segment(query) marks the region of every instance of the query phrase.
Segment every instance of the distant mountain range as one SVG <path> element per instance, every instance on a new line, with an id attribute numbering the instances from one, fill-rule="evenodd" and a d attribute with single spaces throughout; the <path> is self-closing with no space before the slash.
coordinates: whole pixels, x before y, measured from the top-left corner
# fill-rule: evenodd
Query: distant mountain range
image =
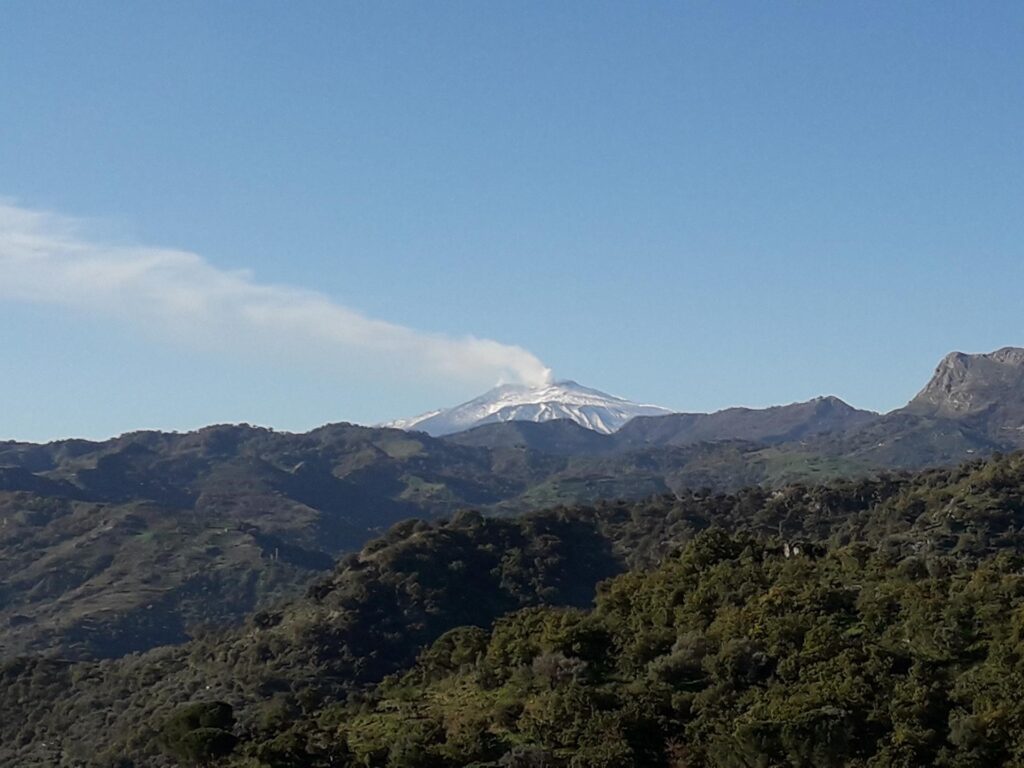
<path id="1" fill-rule="evenodd" d="M 853 408 L 835 397 L 824 397 L 805 402 L 762 409 L 732 408 L 710 414 L 698 413 L 674 413 L 656 416 L 636 416 L 613 433 L 602 434 L 600 439 L 582 437 L 577 433 L 585 428 L 576 423 L 535 424 L 530 428 L 520 421 L 480 425 L 464 432 L 449 435 L 444 439 L 461 444 L 481 446 L 509 444 L 505 435 L 521 435 L 532 442 L 532 447 L 563 453 L 579 450 L 586 452 L 612 452 L 656 446 L 679 446 L 712 441 L 741 440 L 772 444 L 796 441 L 822 433 L 846 431 L 877 420 L 878 414 Z M 569 440 L 565 446 L 559 445 L 561 440 Z"/>
<path id="2" fill-rule="evenodd" d="M 951 353 L 940 362 L 929 384 L 904 407 L 886 414 L 856 409 L 836 397 L 821 397 L 806 402 L 760 409 L 732 408 L 713 413 L 671 413 L 657 406 L 641 405 L 569 382 L 533 389 L 522 387 L 500 387 L 467 403 L 421 417 L 389 424 L 398 428 L 424 431 L 460 445 L 488 448 L 521 447 L 557 455 L 601 455 L 648 448 L 737 440 L 772 446 L 796 443 L 825 455 L 861 456 L 873 464 L 913 467 L 955 461 L 975 453 L 1024 447 L 1024 348 L 1007 347 L 988 354 Z"/>
<path id="3" fill-rule="evenodd" d="M 215 426 L 187 434 L 140 432 L 101 442 L 67 440 L 46 444 L 0 443 L 0 658 L 27 651 L 54 650 L 72 656 L 118 655 L 186 638 L 194 626 L 229 624 L 258 606 L 294 592 L 338 557 L 400 520 L 414 517 L 435 519 L 469 507 L 496 515 L 608 499 L 635 499 L 699 488 L 730 491 L 746 485 L 811 481 L 957 463 L 972 457 L 1024 448 L 1024 349 L 1006 348 L 987 355 L 949 355 L 923 390 L 905 407 L 884 415 L 858 410 L 833 397 L 766 409 L 733 408 L 711 414 L 667 414 L 564 381 L 539 393 L 506 388 L 450 412 L 404 424 L 447 433 L 439 439 L 419 431 L 335 424 L 300 435 L 240 425 Z M 464 423 L 476 426 L 455 433 L 449 430 Z"/>
<path id="4" fill-rule="evenodd" d="M 834 397 L 820 397 L 810 401 L 762 409 L 732 408 L 714 413 L 674 413 L 662 406 L 635 403 L 568 380 L 537 387 L 505 384 L 461 405 L 381 425 L 438 436 L 449 436 L 489 426 L 493 429 L 457 438 L 457 443 L 477 445 L 506 444 L 518 438 L 537 445 L 538 439 L 561 454 L 583 445 L 604 450 L 651 445 L 683 445 L 706 440 L 740 439 L 772 444 L 801 440 L 825 433 L 845 433 L 877 423 L 902 430 L 910 426 L 913 418 L 942 421 L 972 434 L 964 440 L 978 442 L 978 448 L 991 443 L 1024 444 L 1024 348 L 1007 347 L 988 354 L 952 353 L 941 361 L 928 385 L 905 407 L 884 415 L 857 409 Z M 614 441 L 592 441 L 563 426 L 525 431 L 516 426 L 500 426 L 521 422 L 544 423 L 566 420 L 603 435 L 617 435 Z"/>

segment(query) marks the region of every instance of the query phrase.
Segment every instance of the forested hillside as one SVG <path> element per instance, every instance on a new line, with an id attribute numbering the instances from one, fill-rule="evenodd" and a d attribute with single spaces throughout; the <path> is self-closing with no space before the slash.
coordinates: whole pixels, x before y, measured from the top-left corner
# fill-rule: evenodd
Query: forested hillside
<path id="1" fill-rule="evenodd" d="M 634 501 L 657 495 L 685 495 L 697 487 L 723 493 L 754 485 L 776 488 L 790 483 L 877 476 L 887 470 L 945 466 L 1020 446 L 1024 350 L 1008 348 L 985 356 L 951 355 L 940 364 L 932 381 L 907 407 L 883 416 L 854 409 L 834 397 L 761 410 L 734 408 L 712 414 L 680 414 L 632 419 L 614 434 L 600 434 L 568 421 L 496 423 L 439 439 L 417 432 L 334 423 L 301 435 L 241 425 L 219 425 L 188 433 L 136 432 L 103 442 L 68 440 L 46 444 L 0 443 L 0 659 L 23 653 L 50 652 L 77 659 L 119 656 L 185 640 L 209 629 L 235 625 L 250 612 L 301 592 L 309 580 L 395 523 L 412 516 L 432 521 L 468 508 L 496 516 L 615 499 Z"/>
<path id="2" fill-rule="evenodd" d="M 301 599 L 252 615 L 243 629 L 207 634 L 186 644 L 99 663 L 21 658 L 0 668 L 0 761 L 18 766 L 416 766 L 983 765 L 1021 759 L 1020 626 L 1024 626 L 1024 563 L 1019 556 L 1024 525 L 1024 456 L 1012 455 L 953 469 L 821 485 L 688 494 L 553 510 L 507 521 L 465 512 L 445 522 L 407 521 L 344 560 Z"/>
<path id="3" fill-rule="evenodd" d="M 298 594 L 315 574 L 327 570 L 339 555 L 359 549 L 365 542 L 404 518 L 435 519 L 468 507 L 495 515 L 613 498 L 634 499 L 701 486 L 725 489 L 795 477 L 832 476 L 868 471 L 864 465 L 800 454 L 771 459 L 757 443 L 728 442 L 645 449 L 613 455 L 567 455 L 513 445 L 492 447 L 464 446 L 414 433 L 341 424 L 297 435 L 243 426 L 217 426 L 186 434 L 139 432 L 104 442 L 66 441 L 44 445 L 0 443 L 0 659 L 18 653 L 52 650 L 73 658 L 112 657 L 186 639 L 205 626 L 227 626 L 272 600 Z"/>

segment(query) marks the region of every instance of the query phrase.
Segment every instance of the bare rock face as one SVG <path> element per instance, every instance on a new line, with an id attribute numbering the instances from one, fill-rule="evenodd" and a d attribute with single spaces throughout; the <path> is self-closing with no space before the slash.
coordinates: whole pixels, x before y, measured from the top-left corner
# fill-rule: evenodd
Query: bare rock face
<path id="1" fill-rule="evenodd" d="M 949 355 L 941 361 L 928 385 L 909 404 L 903 411 L 919 415 L 966 421 L 999 442 L 1014 445 L 1024 444 L 1024 348 L 1006 347 L 987 354 L 967 354 L 956 352 Z"/>
<path id="2" fill-rule="evenodd" d="M 1024 348 L 1006 347 L 991 353 L 970 355 L 958 352 L 951 353 L 940 362 L 930 382 L 911 402 L 907 409 L 931 415 L 956 418 L 985 412 L 994 406 L 1007 405 L 1013 402 L 1024 402 Z"/>

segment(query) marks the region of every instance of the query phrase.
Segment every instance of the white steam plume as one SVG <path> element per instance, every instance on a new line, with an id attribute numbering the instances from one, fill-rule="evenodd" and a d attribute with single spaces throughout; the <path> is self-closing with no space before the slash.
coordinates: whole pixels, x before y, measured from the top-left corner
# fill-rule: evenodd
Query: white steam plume
<path id="1" fill-rule="evenodd" d="M 472 337 L 454 338 L 370 318 L 319 293 L 290 287 L 258 283 L 249 273 L 219 269 L 196 254 L 185 251 L 139 246 L 110 245 L 82 235 L 81 223 L 68 217 L 26 209 L 0 200 L 0 298 L 59 305 L 108 316 L 208 348 L 228 347 L 273 354 L 321 356 L 354 354 L 361 359 L 379 360 L 384 368 L 434 378 L 493 383 L 500 380 L 536 385 L 548 382 L 551 373 L 535 355 L 520 347 Z"/>

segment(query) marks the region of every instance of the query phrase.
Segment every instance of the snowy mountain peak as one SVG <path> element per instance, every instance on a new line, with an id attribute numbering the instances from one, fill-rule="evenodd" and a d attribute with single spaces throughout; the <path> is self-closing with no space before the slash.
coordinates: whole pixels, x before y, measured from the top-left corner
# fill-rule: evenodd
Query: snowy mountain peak
<path id="1" fill-rule="evenodd" d="M 586 428 L 605 434 L 615 432 L 634 416 L 656 416 L 670 414 L 670 410 L 658 406 L 639 404 L 583 386 L 572 380 L 562 380 L 534 387 L 516 384 L 501 385 L 472 400 L 452 408 L 430 412 L 414 418 L 393 421 L 382 426 L 411 430 L 423 431 L 435 436 L 454 433 L 485 424 L 509 421 L 524 421 L 541 422 L 559 419 L 569 419 Z"/>

